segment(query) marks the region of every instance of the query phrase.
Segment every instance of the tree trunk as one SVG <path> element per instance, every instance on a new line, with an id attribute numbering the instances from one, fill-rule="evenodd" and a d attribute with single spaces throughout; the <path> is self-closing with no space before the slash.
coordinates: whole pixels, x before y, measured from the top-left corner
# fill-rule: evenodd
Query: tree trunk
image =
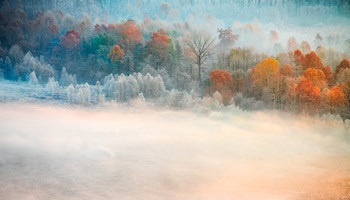
<path id="1" fill-rule="evenodd" d="M 201 65 L 199 64 L 198 66 L 199 70 L 198 68 L 199 73 L 199 77 L 198 75 L 199 81 L 199 85 L 201 88 Z"/>

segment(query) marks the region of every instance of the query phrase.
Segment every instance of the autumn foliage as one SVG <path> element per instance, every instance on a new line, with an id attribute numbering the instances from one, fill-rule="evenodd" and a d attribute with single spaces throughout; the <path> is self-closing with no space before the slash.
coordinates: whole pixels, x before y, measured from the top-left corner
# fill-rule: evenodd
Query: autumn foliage
<path id="1" fill-rule="evenodd" d="M 322 70 L 325 76 L 326 82 L 327 80 L 328 85 L 332 85 L 334 78 L 333 73 L 329 65 L 324 67 L 323 66 Z"/>
<path id="2" fill-rule="evenodd" d="M 168 49 L 170 46 L 170 41 L 169 43 L 170 38 L 163 29 L 161 29 L 157 32 L 153 32 L 150 41 L 147 41 L 147 46 L 146 44 L 147 50 L 147 52 L 153 56 L 157 65 L 158 65 L 163 62 L 168 58 Z"/>
<path id="3" fill-rule="evenodd" d="M 335 74 L 338 75 L 342 70 L 346 69 L 350 69 L 350 61 L 347 59 L 343 59 L 336 68 Z"/>
<path id="4" fill-rule="evenodd" d="M 326 95 L 326 100 L 328 104 L 331 108 L 331 112 L 333 112 L 338 108 L 345 105 L 347 101 L 346 95 L 343 93 L 339 86 L 335 86 L 331 88 L 332 89 L 328 91 Z"/>
<path id="5" fill-rule="evenodd" d="M 124 50 L 119 47 L 121 46 L 117 45 L 114 45 L 110 51 L 107 57 L 114 63 L 117 63 L 118 61 L 122 63 L 123 63 L 124 59 Z"/>
<path id="6" fill-rule="evenodd" d="M 118 41 L 118 43 L 122 49 L 127 50 L 133 51 L 135 49 L 136 45 L 142 41 L 142 36 L 143 32 L 137 26 L 134 20 L 129 20 L 119 25 L 118 24 L 116 28 L 118 33 L 122 36 L 121 37 Z"/>
<path id="7" fill-rule="evenodd" d="M 324 86 L 325 82 L 325 76 L 322 70 L 312 68 L 308 68 L 305 72 L 304 70 L 303 76 L 310 81 L 310 83 L 314 86 L 318 86 L 316 87 L 322 88 Z"/>
<path id="8" fill-rule="evenodd" d="M 310 112 L 315 111 L 317 111 L 316 110 L 320 104 L 321 100 L 321 94 L 320 89 L 316 86 L 312 86 L 311 82 L 307 79 L 304 78 L 297 86 L 296 89 L 296 94 L 298 99 L 299 107 L 302 110 Z"/>
<path id="9" fill-rule="evenodd" d="M 276 59 L 272 58 L 268 58 L 262 61 L 254 67 L 252 69 L 252 76 L 254 80 L 254 84 L 255 83 L 262 87 L 266 87 L 268 84 L 273 75 L 277 73 L 279 68 L 279 63 Z"/>
<path id="10" fill-rule="evenodd" d="M 212 94 L 213 93 L 217 91 L 220 92 L 223 98 L 223 103 L 226 104 L 232 99 L 234 92 L 235 87 L 234 80 L 232 77 L 232 76 L 228 70 L 220 70 L 214 69 L 216 70 L 212 70 L 209 75 L 210 77 L 210 82 L 212 85 L 210 89 Z"/>
<path id="11" fill-rule="evenodd" d="M 69 30 L 71 31 L 67 31 L 60 39 L 60 43 L 63 48 L 64 46 L 64 49 L 69 50 L 67 49 L 72 49 L 78 46 L 81 41 L 81 37 L 79 33 L 80 32 L 78 32 L 74 30 Z"/>
<path id="12" fill-rule="evenodd" d="M 279 73 L 283 76 L 289 77 L 293 77 L 293 75 L 292 66 L 288 64 L 285 64 L 284 66 L 279 69 Z"/>
<path id="13" fill-rule="evenodd" d="M 304 69 L 310 68 L 321 69 L 323 68 L 323 64 L 321 58 L 318 56 L 317 55 L 314 51 L 311 52 L 305 55 L 305 57 L 302 62 L 302 65 Z"/>
<path id="14" fill-rule="evenodd" d="M 305 57 L 301 50 L 300 49 L 296 49 L 293 54 L 293 64 L 297 65 L 295 66 L 303 65 L 303 64 Z"/>

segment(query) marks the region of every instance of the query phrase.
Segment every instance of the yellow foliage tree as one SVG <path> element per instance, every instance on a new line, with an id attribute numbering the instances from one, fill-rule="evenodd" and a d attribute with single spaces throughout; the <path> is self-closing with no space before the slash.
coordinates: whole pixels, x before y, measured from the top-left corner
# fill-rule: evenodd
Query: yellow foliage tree
<path id="1" fill-rule="evenodd" d="M 270 81 L 273 76 L 277 73 L 278 73 L 279 67 L 279 62 L 275 59 L 270 57 L 262 61 L 254 67 L 252 69 L 252 75 L 254 82 L 262 87 L 266 87 Z"/>

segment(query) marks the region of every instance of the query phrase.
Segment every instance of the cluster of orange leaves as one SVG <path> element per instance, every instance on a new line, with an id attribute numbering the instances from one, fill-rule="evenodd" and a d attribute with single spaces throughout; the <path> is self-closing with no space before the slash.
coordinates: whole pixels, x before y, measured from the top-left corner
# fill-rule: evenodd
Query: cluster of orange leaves
<path id="1" fill-rule="evenodd" d="M 211 95 L 217 91 L 222 95 L 223 101 L 224 104 L 228 104 L 233 97 L 233 95 L 237 92 L 241 91 L 243 88 L 243 79 L 241 78 L 235 79 L 233 74 L 232 74 L 227 70 L 221 70 L 215 69 L 210 72 L 209 77 L 210 75 L 210 81 L 211 85 L 210 90 Z"/>
<path id="2" fill-rule="evenodd" d="M 315 109 L 317 108 L 321 101 L 321 93 L 319 87 L 315 86 L 313 86 L 309 80 L 305 78 L 303 78 L 301 82 L 297 85 L 296 90 L 296 94 L 298 97 L 301 108 L 306 110 Z"/>
<path id="3" fill-rule="evenodd" d="M 347 101 L 346 96 L 340 86 L 333 86 L 329 91 L 327 88 L 327 84 L 332 85 L 334 80 L 333 73 L 330 66 L 324 66 L 320 57 L 316 55 L 316 53 L 312 51 L 304 56 L 301 51 L 298 49 L 294 51 L 294 63 L 299 66 L 304 70 L 303 75 L 303 79 L 296 88 L 296 92 L 298 96 L 300 103 L 307 107 L 312 108 L 316 108 L 319 106 L 321 98 L 320 88 L 325 88 L 325 92 L 324 93 L 327 104 L 330 105 L 332 111 L 337 108 L 344 105 Z M 346 68 L 350 68 L 350 62 L 345 58 L 337 67 L 336 71 L 336 75 Z"/>
<path id="4" fill-rule="evenodd" d="M 142 35 L 143 33 L 141 29 L 140 30 L 134 20 L 129 20 L 121 24 L 118 24 L 116 28 L 118 33 L 122 36 L 121 37 L 118 41 L 118 44 L 125 50 L 134 50 L 135 47 L 138 42 L 139 44 L 142 40 Z"/>
<path id="5" fill-rule="evenodd" d="M 326 94 L 326 100 L 327 102 L 330 106 L 332 110 L 333 110 L 346 104 L 347 100 L 346 96 L 343 92 L 340 86 L 333 86 Z M 345 86 L 343 85 L 343 87 L 347 87 Z"/>
<path id="6" fill-rule="evenodd" d="M 316 87 L 322 88 L 324 86 L 325 82 L 325 75 L 322 70 L 314 68 L 308 68 L 308 69 L 304 71 L 303 76 L 304 77 L 310 81 L 313 86 L 318 86 Z"/>
<path id="7" fill-rule="evenodd" d="M 114 45 L 110 51 L 110 52 L 107 57 L 114 63 L 118 62 L 118 61 L 122 63 L 123 63 L 124 59 L 124 50 L 119 47 L 121 46 L 117 45 Z"/>

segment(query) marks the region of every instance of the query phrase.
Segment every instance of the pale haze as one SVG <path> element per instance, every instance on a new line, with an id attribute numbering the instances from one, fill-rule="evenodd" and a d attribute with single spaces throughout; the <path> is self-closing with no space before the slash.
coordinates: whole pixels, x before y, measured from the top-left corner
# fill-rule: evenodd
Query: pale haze
<path id="1" fill-rule="evenodd" d="M 336 120 L 306 118 L 273 112 L 269 113 L 257 112 L 247 113 L 242 111 L 197 113 L 159 109 L 153 110 L 142 108 L 137 109 L 116 107 L 112 109 L 100 108 L 82 109 L 75 107 L 68 107 L 47 105 L 6 103 L 1 105 L 0 123 L 1 127 L 0 153 L 0 199 L 257 199 L 337 199 L 349 195 L 350 158 L 349 127 Z"/>

